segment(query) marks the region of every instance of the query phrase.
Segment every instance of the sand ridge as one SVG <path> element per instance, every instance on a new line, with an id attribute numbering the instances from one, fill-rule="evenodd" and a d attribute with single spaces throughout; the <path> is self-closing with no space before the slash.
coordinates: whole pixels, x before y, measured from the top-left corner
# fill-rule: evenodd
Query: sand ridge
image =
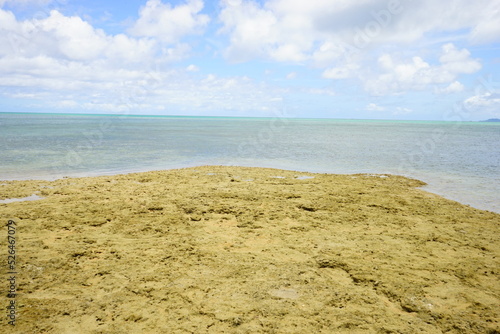
<path id="1" fill-rule="evenodd" d="M 344 175 L 316 174 L 273 169 L 217 166 L 205 166 L 175 170 L 86 178 L 70 178 L 53 181 L 1 181 L 0 199 L 42 196 L 41 201 L 0 203 L 0 218 L 3 227 L 10 218 L 18 223 L 18 310 L 16 327 L 12 328 L 4 318 L 0 323 L 0 331 L 18 333 L 416 333 L 498 333 L 500 329 L 499 247 L 498 242 L 500 215 L 472 208 L 421 190 L 422 182 L 394 175 Z M 2 307 L 8 303 L 4 292 L 0 298 Z M 6 238 L 1 237 L 1 249 L 7 249 Z M 6 277 L 7 266 L 1 266 L 0 275 Z"/>

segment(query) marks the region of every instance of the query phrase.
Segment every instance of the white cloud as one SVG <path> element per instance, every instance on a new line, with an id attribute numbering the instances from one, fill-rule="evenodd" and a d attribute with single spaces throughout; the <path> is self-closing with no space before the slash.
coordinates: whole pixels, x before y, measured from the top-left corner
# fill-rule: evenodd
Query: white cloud
<path id="1" fill-rule="evenodd" d="M 426 88 L 430 85 L 452 83 L 448 90 L 456 90 L 461 88 L 460 83 L 454 83 L 459 74 L 468 74 L 476 72 L 481 68 L 481 63 L 476 59 L 470 58 L 470 52 L 465 49 L 459 50 L 452 44 L 447 44 L 442 47 L 442 52 L 439 59 L 440 63 L 436 65 L 431 65 L 418 56 L 411 57 L 411 60 L 399 60 L 395 59 L 389 54 L 384 54 L 378 58 L 378 64 L 381 72 L 374 75 L 366 75 L 365 80 L 365 89 L 371 93 L 377 95 L 400 93 L 412 90 L 422 90 Z"/>
<path id="2" fill-rule="evenodd" d="M 443 69 L 452 73 L 466 73 L 468 74 L 477 72 L 481 68 L 481 64 L 476 60 L 470 58 L 470 52 L 465 49 L 459 50 L 451 43 L 443 45 L 442 49 L 443 53 L 439 59 L 442 64 Z"/>
<path id="3" fill-rule="evenodd" d="M 374 103 L 369 103 L 365 108 L 365 110 L 370 111 L 383 111 L 387 109 L 385 108 L 380 106 Z"/>
<path id="4" fill-rule="evenodd" d="M 104 63 L 98 63 L 86 64 L 72 61 L 60 60 L 42 55 L 30 58 L 16 57 L 6 57 L 0 58 L 0 73 L 4 73 L 0 78 L 0 86 L 9 87 L 23 87 L 37 89 L 41 91 L 60 91 L 93 90 L 97 91 L 118 85 L 122 82 L 132 80 L 137 80 L 147 77 L 148 72 L 144 70 L 124 69 L 117 70 L 109 67 Z"/>
<path id="5" fill-rule="evenodd" d="M 230 33 L 230 40 L 231 44 L 226 51 L 227 57 L 234 61 L 245 61 L 256 57 L 265 57 L 271 50 L 270 45 L 274 43 L 279 37 L 273 26 L 278 22 L 276 16 L 270 11 L 263 9 L 257 4 L 253 2 L 244 1 L 232 4 L 226 2 L 226 7 L 222 10 L 219 17 L 224 26 L 219 32 Z"/>
<path id="6" fill-rule="evenodd" d="M 473 28 L 469 36 L 470 41 L 475 44 L 479 44 L 496 42 L 500 41 L 500 1 L 488 1 L 482 5 L 484 5 L 482 12 L 483 19 L 478 22 Z"/>
<path id="7" fill-rule="evenodd" d="M 180 108 L 177 102 L 180 96 L 190 96 L 185 92 L 194 92 L 200 87 L 185 74 L 198 68 L 193 65 L 181 70 L 167 70 L 166 64 L 184 58 L 190 50 L 189 45 L 178 40 L 182 38 L 184 33 L 193 33 L 199 27 L 198 22 L 204 22 L 203 16 L 193 15 L 203 7 L 201 1 L 191 1 L 184 5 L 173 7 L 163 6 L 159 12 L 161 18 L 165 18 L 166 11 L 172 15 L 179 15 L 176 20 L 185 20 L 186 24 L 174 31 L 168 32 L 169 39 L 172 43 L 168 45 L 151 37 L 131 37 L 125 34 L 109 35 L 77 16 L 66 16 L 58 11 L 51 11 L 49 16 L 41 19 L 18 20 L 12 12 L 0 9 L 0 65 L 0 94 L 11 98 L 20 96 L 40 102 L 40 108 L 52 107 L 65 109 L 69 108 L 98 111 L 121 111 L 128 109 L 158 110 L 166 104 Z M 246 94 L 258 96 L 259 86 L 252 84 L 242 85 L 241 81 L 236 80 L 224 82 L 223 88 L 234 95 Z M 209 100 L 208 94 L 200 97 L 200 101 Z M 190 105 L 194 100 L 184 99 L 185 105 Z M 188 19 L 190 15 L 197 18 L 194 23 Z M 248 98 L 240 102 L 251 104 Z"/>
<path id="8" fill-rule="evenodd" d="M 61 60 L 82 62 L 101 61 L 107 61 L 116 66 L 124 62 L 143 62 L 152 60 L 154 56 L 161 52 L 158 44 L 153 40 L 143 38 L 139 39 L 131 38 L 123 34 L 113 36 L 105 34 L 102 30 L 94 28 L 87 22 L 76 16 L 68 17 L 55 10 L 51 11 L 49 16 L 43 19 L 34 19 L 22 21 L 18 21 L 12 13 L 0 9 L 0 44 L 6 46 L 0 50 L 0 56 L 14 56 L 22 58 L 30 58 L 44 56 Z"/>
<path id="9" fill-rule="evenodd" d="M 481 43 L 500 41 L 500 16 L 499 1 L 480 0 L 473 2 L 466 0 L 454 0 L 450 3 L 430 0 L 414 1 L 361 0 L 357 1 L 340 0 L 333 2 L 329 0 L 272 0 L 261 2 L 247 0 L 233 1 L 221 1 L 222 9 L 219 18 L 223 25 L 220 33 L 229 35 L 229 44 L 224 55 L 230 60 L 239 62 L 257 58 L 268 59 L 279 62 L 307 64 L 321 69 L 323 78 L 335 80 L 351 78 L 359 79 L 367 92 L 373 95 L 401 94 L 410 91 L 419 91 L 434 87 L 435 92 L 446 94 L 463 91 L 464 87 L 458 80 L 460 75 L 477 73 L 482 66 L 480 61 L 471 55 L 470 51 L 464 48 L 457 48 L 453 43 L 444 43 L 436 61 L 431 58 L 436 54 L 429 55 L 428 43 L 438 43 L 439 39 Z M 395 55 L 391 50 L 402 49 L 406 51 Z M 376 65 L 370 57 L 379 57 Z M 400 114 L 406 110 L 395 110 Z M 413 57 L 408 57 L 413 52 Z"/>
<path id="10" fill-rule="evenodd" d="M 413 110 L 409 108 L 404 107 L 400 107 L 390 108 L 381 106 L 374 103 L 369 103 L 364 109 L 367 111 L 389 113 L 396 116 L 403 115 L 405 115 L 413 112 Z"/>
<path id="11" fill-rule="evenodd" d="M 351 63 L 347 64 L 336 67 L 326 69 L 322 74 L 323 77 L 327 79 L 344 79 L 349 78 L 355 76 L 356 71 L 360 70 L 360 65 L 358 64 Z"/>
<path id="12" fill-rule="evenodd" d="M 166 43 L 176 43 L 185 36 L 202 32 L 202 29 L 209 23 L 209 16 L 199 13 L 203 8 L 203 1 L 199 0 L 188 0 L 187 3 L 172 7 L 169 3 L 165 4 L 159 0 L 149 0 L 146 4 L 140 11 L 140 17 L 130 29 L 129 32 L 136 36 L 150 37 L 157 38 Z"/>
<path id="13" fill-rule="evenodd" d="M 233 61 L 243 61 L 256 57 L 260 57 L 285 62 L 298 62 L 311 61 L 322 67 L 334 68 L 339 66 L 336 62 L 347 53 L 364 53 L 365 49 L 387 44 L 402 44 L 408 46 L 436 34 L 448 33 L 477 42 L 500 41 L 500 2 L 487 0 L 470 1 L 466 0 L 453 0 L 452 3 L 432 0 L 414 1 L 361 0 L 355 1 L 340 0 L 333 2 L 329 0 L 271 0 L 260 3 L 248 0 L 234 1 L 221 1 L 222 8 L 219 18 L 224 27 L 219 31 L 229 35 L 230 43 L 226 51 L 226 56 Z M 464 35 L 463 31 L 472 31 Z"/>
<path id="14" fill-rule="evenodd" d="M 191 64 L 186 67 L 186 71 L 191 72 L 195 72 L 199 71 L 199 69 L 196 65 L 192 64 Z"/>
<path id="15" fill-rule="evenodd" d="M 151 38 L 133 38 L 124 34 L 108 35 L 103 30 L 94 28 L 91 24 L 77 16 L 66 16 L 55 10 L 51 11 L 49 16 L 39 19 L 18 20 L 12 12 L 0 9 L 0 49 L 0 87 L 23 87 L 28 90 L 37 90 L 41 92 L 53 91 L 56 95 L 66 90 L 69 95 L 81 90 L 81 96 L 88 96 L 93 91 L 116 89 L 124 82 L 149 79 L 149 74 L 157 66 L 183 59 L 190 50 L 189 44 L 179 43 L 166 46 Z"/>
<path id="16" fill-rule="evenodd" d="M 487 92 L 476 95 L 469 98 L 464 101 L 464 105 L 467 109 L 476 113 L 481 113 L 488 116 L 493 117 L 500 117 L 500 90 L 494 90 L 496 91 Z"/>
<path id="17" fill-rule="evenodd" d="M 149 110 L 171 109 L 224 110 L 270 110 L 296 93 L 310 94 L 315 106 L 330 102 L 328 96 L 357 92 L 357 87 L 328 82 L 326 89 L 307 88 L 307 83 L 316 80 L 311 87 L 325 87 L 324 78 L 334 80 L 351 78 L 359 80 L 367 91 L 374 95 L 399 94 L 414 90 L 434 89 L 435 93 L 447 94 L 464 91 L 461 75 L 476 73 L 481 67 L 480 61 L 468 50 L 455 45 L 490 43 L 500 40 L 499 1 L 483 0 L 474 1 L 456 0 L 449 2 L 432 1 L 374 0 L 220 0 L 218 20 L 203 14 L 203 0 L 148 0 L 140 10 L 137 21 L 129 23 L 130 28 L 122 33 L 110 33 L 96 27 L 91 17 L 68 14 L 72 7 L 62 7 L 64 11 L 51 11 L 35 18 L 21 20 L 8 10 L 0 9 L 0 94 L 10 97 L 58 101 L 54 106 L 65 108 L 83 108 L 89 110 L 122 110 L 129 105 Z M 19 11 L 26 15 L 52 0 L 0 0 L 0 4 L 13 9 L 24 4 L 31 8 Z M 306 66 L 309 71 L 303 85 L 286 88 L 273 87 L 264 82 L 288 86 L 282 79 L 297 78 L 296 69 L 289 64 Z M 466 102 L 472 107 L 493 109 L 497 97 L 477 94 Z M 268 62 L 221 68 L 218 58 L 222 55 L 232 62 L 263 59 L 283 63 L 283 68 Z M 245 70 L 265 81 L 261 83 L 243 76 L 221 77 L 218 71 Z M 370 102 L 365 110 L 400 113 L 410 113 L 411 109 L 382 107 Z M 197 64 L 201 61 L 204 72 L 215 58 L 213 74 L 202 79 Z M 178 64 L 181 68 L 175 69 L 175 62 L 186 58 L 195 52 L 197 58 Z M 446 40 L 440 51 L 433 50 L 439 39 Z M 120 29 L 106 21 L 105 29 Z M 265 66 L 273 70 L 264 72 Z"/>
<path id="18" fill-rule="evenodd" d="M 187 69 L 149 71 L 143 70 L 114 70 L 98 66 L 56 61 L 46 57 L 39 57 L 30 61 L 22 60 L 0 61 L 0 73 L 12 66 L 26 68 L 18 73 L 0 77 L 0 86 L 21 89 L 23 93 L 22 98 L 43 102 L 38 109 L 55 108 L 63 111 L 74 110 L 98 112 L 115 112 L 146 113 L 166 112 L 172 114 L 183 113 L 241 115 L 245 113 L 270 117 L 271 113 L 282 108 L 282 91 L 262 83 L 258 83 L 244 76 L 238 76 L 225 78 L 210 74 L 202 80 L 187 74 Z M 35 68 L 39 68 L 39 74 L 36 78 L 31 71 Z M 16 94 L 5 94 L 14 98 Z M 23 73 L 30 73 L 29 77 Z"/>
<path id="19" fill-rule="evenodd" d="M 409 108 L 401 107 L 397 107 L 393 113 L 391 114 L 396 115 L 401 115 L 408 114 L 412 112 L 413 112 L 413 110 Z"/>
<path id="20" fill-rule="evenodd" d="M 0 0 L 0 8 L 7 4 L 19 6 L 36 6 L 40 7 L 41 6 L 45 6 L 53 2 L 55 0 Z"/>
<path id="21" fill-rule="evenodd" d="M 436 88 L 435 91 L 436 93 L 447 94 L 455 93 L 464 91 L 465 87 L 459 81 L 455 81 L 443 88 Z"/>
<path id="22" fill-rule="evenodd" d="M 43 34 L 47 37 L 52 37 L 54 41 L 57 41 L 58 45 L 53 45 L 65 56 L 69 59 L 80 60 L 88 60 L 98 58 L 107 46 L 107 37 L 102 30 L 95 29 L 88 23 L 84 21 L 79 17 L 66 17 L 57 11 L 53 10 L 48 18 L 41 20 L 35 20 L 33 23 L 39 34 Z"/>
<path id="23" fill-rule="evenodd" d="M 131 37 L 125 34 L 110 35 L 92 25 L 78 16 L 66 16 L 55 10 L 51 11 L 47 17 L 36 19 L 18 20 L 12 12 L 0 8 L 0 80 L 1 94 L 5 96 L 18 96 L 22 92 L 24 98 L 45 101 L 44 105 L 50 105 L 61 108 L 81 108 L 91 110 L 120 110 L 127 106 L 146 108 L 146 103 L 140 102 L 150 98 L 153 102 L 159 99 L 157 94 L 159 90 L 177 91 L 197 89 L 195 85 L 183 77 L 186 72 L 197 70 L 194 65 L 174 73 L 170 70 L 161 70 L 165 65 L 185 58 L 191 49 L 189 45 L 180 41 L 185 34 L 196 33 L 208 20 L 205 16 L 196 14 L 203 8 L 203 3 L 196 0 L 172 7 L 153 0 L 148 2 L 135 26 L 145 28 L 148 24 L 160 24 L 156 28 L 161 29 L 161 41 L 150 36 L 144 37 Z M 174 21 L 167 24 L 180 24 L 169 30 L 162 20 L 172 18 L 168 15 L 175 15 Z M 155 7 L 156 13 L 148 11 Z M 148 109 L 155 109 L 150 104 Z M 170 45 L 164 44 L 168 40 Z"/>
<path id="24" fill-rule="evenodd" d="M 158 51 L 158 47 L 156 41 L 149 39 L 137 39 L 131 38 L 123 34 L 119 34 L 107 38 L 108 42 L 107 46 L 104 52 L 106 58 L 120 61 L 120 63 L 138 63 L 153 60 Z M 177 45 L 177 48 L 183 49 L 182 45 Z M 177 57 L 172 57 L 171 60 L 179 59 Z M 179 50 L 181 54 L 184 51 Z"/>

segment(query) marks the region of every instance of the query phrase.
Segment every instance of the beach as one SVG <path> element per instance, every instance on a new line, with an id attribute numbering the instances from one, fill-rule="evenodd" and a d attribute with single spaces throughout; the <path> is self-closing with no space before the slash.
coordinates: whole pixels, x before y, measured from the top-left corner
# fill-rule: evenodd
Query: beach
<path id="1" fill-rule="evenodd" d="M 2 293 L 0 300 L 3 309 L 15 300 L 15 326 L 0 321 L 0 331 L 6 333 L 384 333 L 500 333 L 500 283 L 499 214 L 470 207 L 419 189 L 426 184 L 414 179 L 388 174 L 324 174 L 275 169 L 226 166 L 204 166 L 171 170 L 104 176 L 47 180 L 0 181 L 0 199 L 29 198 L 35 200 L 0 203 L 3 258 L 7 258 L 8 221 L 16 222 L 16 297 Z M 0 266 L 1 278 L 10 277 L 8 266 Z M 9 287 L 4 279 L 4 291 Z"/>

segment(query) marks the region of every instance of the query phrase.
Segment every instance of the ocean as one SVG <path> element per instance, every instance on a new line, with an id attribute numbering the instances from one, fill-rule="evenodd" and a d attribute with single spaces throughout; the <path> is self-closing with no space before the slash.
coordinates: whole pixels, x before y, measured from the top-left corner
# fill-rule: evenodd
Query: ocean
<path id="1" fill-rule="evenodd" d="M 350 174 L 357 173 L 398 174 L 422 180 L 428 184 L 423 189 L 480 209 L 500 212 L 500 123 L 471 122 L 399 121 L 272 118 L 253 118 L 95 115 L 0 113 L 0 180 L 45 179 L 116 174 L 207 165 L 230 165 L 277 168 L 301 171 Z"/>

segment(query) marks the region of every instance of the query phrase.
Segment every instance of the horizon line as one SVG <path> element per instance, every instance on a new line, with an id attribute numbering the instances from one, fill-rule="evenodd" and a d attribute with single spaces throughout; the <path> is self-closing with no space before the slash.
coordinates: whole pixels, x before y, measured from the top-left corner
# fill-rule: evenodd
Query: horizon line
<path id="1" fill-rule="evenodd" d="M 178 115 L 156 114 L 129 114 L 125 113 L 121 114 L 95 113 L 75 113 L 53 112 L 40 112 L 30 111 L 32 112 L 24 111 L 0 111 L 0 114 L 26 114 L 49 115 L 83 116 L 92 116 L 125 117 L 161 117 L 166 118 L 170 117 L 175 118 L 241 118 L 264 119 L 272 119 L 276 118 L 291 119 L 314 120 L 342 120 L 387 121 L 391 121 L 410 122 L 414 121 L 423 122 L 487 122 L 490 120 L 500 120 L 497 118 L 491 118 L 487 120 L 480 120 L 476 121 L 472 120 L 460 120 L 462 121 L 453 120 L 409 119 L 385 119 L 373 118 L 369 119 L 365 118 L 346 118 L 324 117 L 303 117 L 297 116 L 293 117 L 283 117 L 278 115 L 274 116 L 234 116 L 212 115 Z"/>

